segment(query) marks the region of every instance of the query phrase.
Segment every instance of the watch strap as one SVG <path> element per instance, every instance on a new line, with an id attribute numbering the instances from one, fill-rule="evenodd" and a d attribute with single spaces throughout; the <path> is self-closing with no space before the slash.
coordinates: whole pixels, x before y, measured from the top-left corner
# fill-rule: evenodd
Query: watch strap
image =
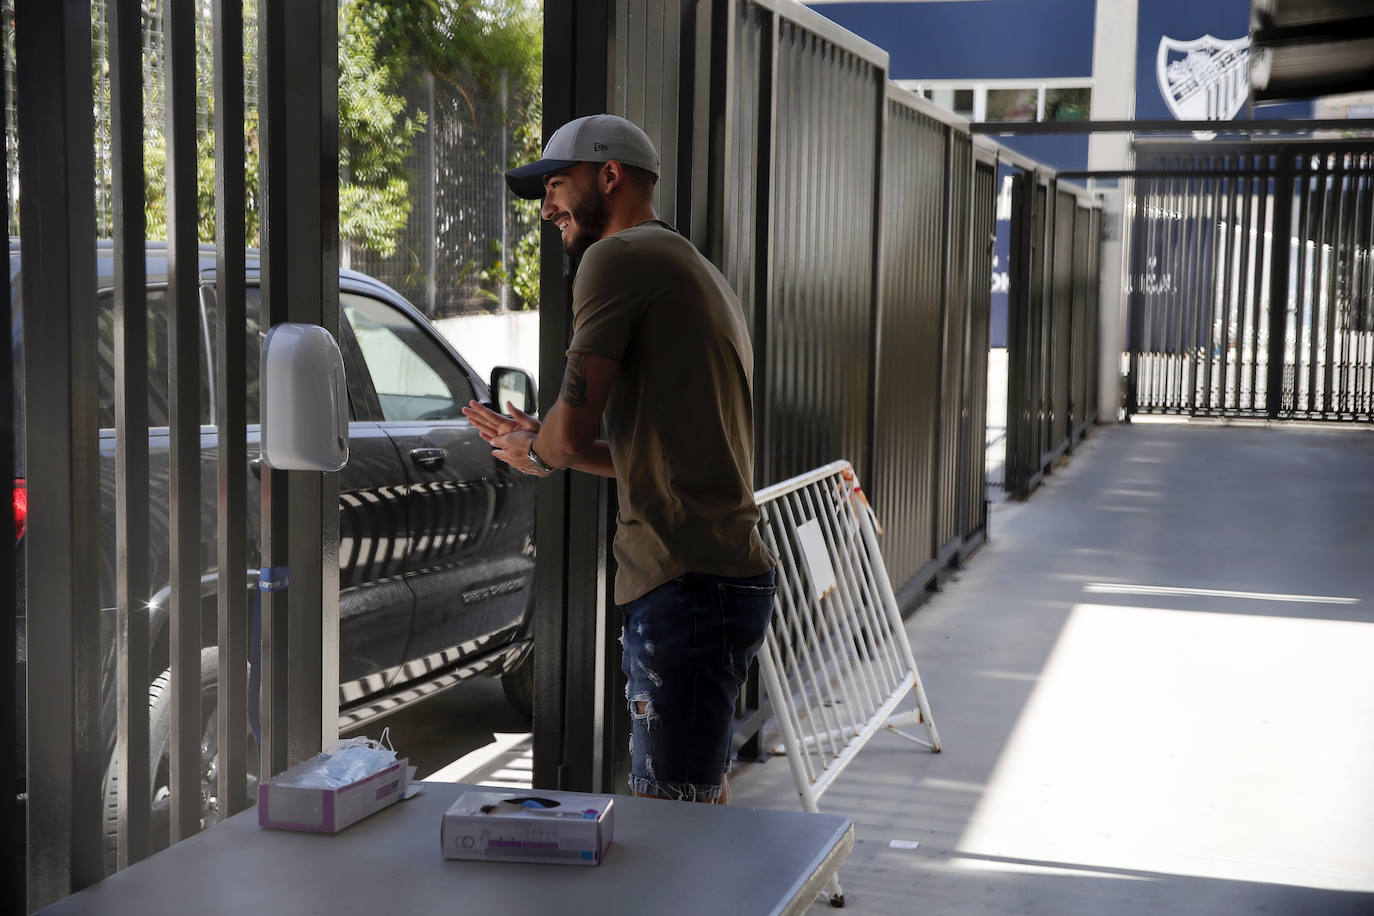
<path id="1" fill-rule="evenodd" d="M 537 453 L 534 449 L 532 441 L 527 452 L 527 458 L 537 469 L 544 473 L 551 473 L 556 469 L 546 464 Z"/>

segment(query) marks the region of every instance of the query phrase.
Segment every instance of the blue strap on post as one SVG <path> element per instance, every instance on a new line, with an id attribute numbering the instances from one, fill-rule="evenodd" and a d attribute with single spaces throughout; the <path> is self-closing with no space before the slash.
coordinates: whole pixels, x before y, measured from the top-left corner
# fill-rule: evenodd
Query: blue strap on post
<path id="1" fill-rule="evenodd" d="M 281 591 L 288 587 L 290 579 L 289 567 L 275 567 L 261 570 L 255 597 L 250 645 L 251 653 L 248 689 L 250 701 L 247 711 L 250 727 L 260 746 L 262 739 L 260 717 L 261 654 L 262 628 L 262 591 Z"/>

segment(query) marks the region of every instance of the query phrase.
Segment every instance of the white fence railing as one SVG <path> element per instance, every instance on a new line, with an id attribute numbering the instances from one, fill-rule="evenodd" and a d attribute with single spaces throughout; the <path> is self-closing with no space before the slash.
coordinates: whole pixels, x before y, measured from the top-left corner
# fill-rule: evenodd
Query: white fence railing
<path id="1" fill-rule="evenodd" d="M 772 710 L 783 736 L 785 752 L 805 811 L 816 812 L 819 798 L 878 729 L 885 728 L 938 753 L 940 741 L 878 545 L 876 523 L 850 463 L 838 461 L 756 493 L 765 541 L 778 554 L 778 590 L 773 619 L 758 660 Z M 896 716 L 893 711 L 914 690 L 917 709 Z M 833 904 L 843 905 L 842 891 L 836 878 L 828 890 Z M 900 730 L 898 726 L 924 723 L 925 739 Z"/>

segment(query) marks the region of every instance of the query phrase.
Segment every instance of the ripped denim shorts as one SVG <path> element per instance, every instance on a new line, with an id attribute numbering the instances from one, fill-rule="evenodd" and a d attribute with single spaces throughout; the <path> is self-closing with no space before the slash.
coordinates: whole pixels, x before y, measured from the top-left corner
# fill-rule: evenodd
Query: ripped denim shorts
<path id="1" fill-rule="evenodd" d="M 666 583 L 622 607 L 622 668 L 627 678 L 626 694 L 632 719 L 630 788 L 632 792 L 679 800 L 696 801 L 715 800 L 722 791 L 722 776 L 728 767 L 736 701 L 750 664 L 765 638 L 776 590 L 772 570 L 757 576 L 736 579 L 692 572 Z"/>

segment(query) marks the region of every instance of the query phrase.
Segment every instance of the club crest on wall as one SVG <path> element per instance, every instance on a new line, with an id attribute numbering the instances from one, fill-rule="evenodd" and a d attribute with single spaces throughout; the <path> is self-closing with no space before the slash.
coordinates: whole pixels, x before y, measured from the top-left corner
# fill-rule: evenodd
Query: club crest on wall
<path id="1" fill-rule="evenodd" d="M 1159 88 L 1170 110 L 1179 120 L 1231 120 L 1241 111 L 1248 93 L 1250 41 L 1248 36 L 1231 40 L 1221 40 L 1209 34 L 1190 41 L 1181 41 L 1165 36 L 1161 37 L 1157 57 L 1157 76 Z"/>

